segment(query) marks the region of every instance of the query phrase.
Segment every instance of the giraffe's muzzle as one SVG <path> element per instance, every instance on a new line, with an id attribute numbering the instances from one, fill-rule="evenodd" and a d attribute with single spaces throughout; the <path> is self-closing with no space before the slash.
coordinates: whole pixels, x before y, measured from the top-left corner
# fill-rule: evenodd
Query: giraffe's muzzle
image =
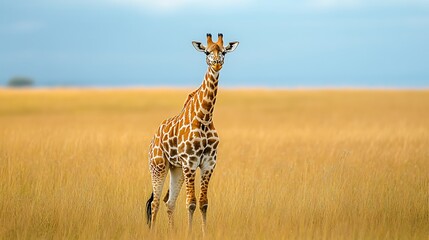
<path id="1" fill-rule="evenodd" d="M 221 70 L 222 66 L 222 64 L 216 63 L 217 64 L 213 64 L 212 67 L 215 71 L 217 71 Z"/>

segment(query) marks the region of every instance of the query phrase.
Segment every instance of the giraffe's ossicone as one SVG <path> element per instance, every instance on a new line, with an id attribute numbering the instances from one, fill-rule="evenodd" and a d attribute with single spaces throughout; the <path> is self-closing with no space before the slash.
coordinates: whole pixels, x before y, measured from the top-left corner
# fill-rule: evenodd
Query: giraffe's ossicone
<path id="1" fill-rule="evenodd" d="M 191 42 L 198 51 L 205 53 L 208 68 L 201 86 L 189 95 L 181 112 L 177 115 L 162 122 L 151 142 L 149 152 L 149 167 L 151 175 L 153 192 L 146 205 L 148 221 L 150 227 L 154 226 L 161 199 L 162 190 L 168 171 L 170 171 L 170 180 L 169 189 L 163 200 L 166 204 L 169 221 L 169 225 L 173 227 L 173 215 L 176 201 L 182 185 L 185 181 L 186 191 L 186 204 L 189 214 L 189 230 L 192 226 L 192 219 L 197 203 L 194 186 L 196 170 L 200 167 L 201 173 L 201 190 L 199 200 L 199 205 L 202 215 L 203 232 L 206 224 L 206 215 L 208 204 L 207 192 L 210 179 L 216 165 L 217 150 L 219 142 L 219 137 L 212 121 L 218 86 L 219 72 L 223 66 L 225 54 L 235 50 L 239 43 L 231 42 L 224 47 L 223 42 L 223 35 L 218 33 L 218 41 L 213 43 L 211 34 L 207 34 L 207 47 L 199 42 Z"/>

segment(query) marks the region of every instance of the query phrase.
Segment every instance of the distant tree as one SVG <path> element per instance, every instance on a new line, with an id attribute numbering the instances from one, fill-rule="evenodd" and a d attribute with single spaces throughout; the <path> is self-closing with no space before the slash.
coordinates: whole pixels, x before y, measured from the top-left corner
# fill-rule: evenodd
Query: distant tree
<path id="1" fill-rule="evenodd" d="M 23 77 L 12 77 L 8 82 L 8 86 L 13 87 L 28 87 L 32 86 L 34 82 L 33 81 L 31 78 Z"/>

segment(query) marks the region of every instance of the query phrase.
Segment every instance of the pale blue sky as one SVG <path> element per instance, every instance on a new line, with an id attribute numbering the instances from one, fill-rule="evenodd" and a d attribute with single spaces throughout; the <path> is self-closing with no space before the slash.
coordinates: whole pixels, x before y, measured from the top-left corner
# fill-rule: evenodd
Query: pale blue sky
<path id="1" fill-rule="evenodd" d="M 315 0 L 287 1 L 221 0 L 213 1 L 181 0 L 121 0 L 0 0 L 0 85 L 4 85 L 13 76 L 31 76 L 39 86 L 197 86 L 201 81 L 206 70 L 205 56 L 192 47 L 191 40 L 205 41 L 205 34 L 223 32 L 225 41 L 240 41 L 238 49 L 227 56 L 221 74 L 220 86 L 233 87 L 237 86 L 294 87 L 360 87 L 429 88 L 429 0 Z"/>

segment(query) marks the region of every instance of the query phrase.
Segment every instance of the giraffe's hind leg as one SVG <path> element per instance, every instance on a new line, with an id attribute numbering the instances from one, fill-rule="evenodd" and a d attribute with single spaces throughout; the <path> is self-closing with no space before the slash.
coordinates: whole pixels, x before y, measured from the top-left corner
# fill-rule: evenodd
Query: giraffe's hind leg
<path id="1" fill-rule="evenodd" d="M 170 170 L 170 180 L 169 191 L 166 196 L 165 195 L 164 201 L 166 204 L 167 208 L 167 212 L 169 220 L 169 224 L 171 228 L 173 227 L 174 223 L 174 219 L 173 215 L 174 215 L 175 204 L 181 189 L 182 183 L 183 185 L 184 177 L 182 172 L 182 168 L 178 167 L 171 167 Z"/>
<path id="2" fill-rule="evenodd" d="M 150 204 L 150 214 L 148 211 L 149 223 L 150 227 L 153 228 L 155 224 L 156 218 L 157 213 L 159 209 L 160 202 L 162 191 L 163 186 L 168 172 L 169 163 L 166 159 L 160 156 L 154 156 L 150 161 L 150 169 L 152 182 L 153 192 L 153 197 L 151 203 L 147 202 Z"/>

